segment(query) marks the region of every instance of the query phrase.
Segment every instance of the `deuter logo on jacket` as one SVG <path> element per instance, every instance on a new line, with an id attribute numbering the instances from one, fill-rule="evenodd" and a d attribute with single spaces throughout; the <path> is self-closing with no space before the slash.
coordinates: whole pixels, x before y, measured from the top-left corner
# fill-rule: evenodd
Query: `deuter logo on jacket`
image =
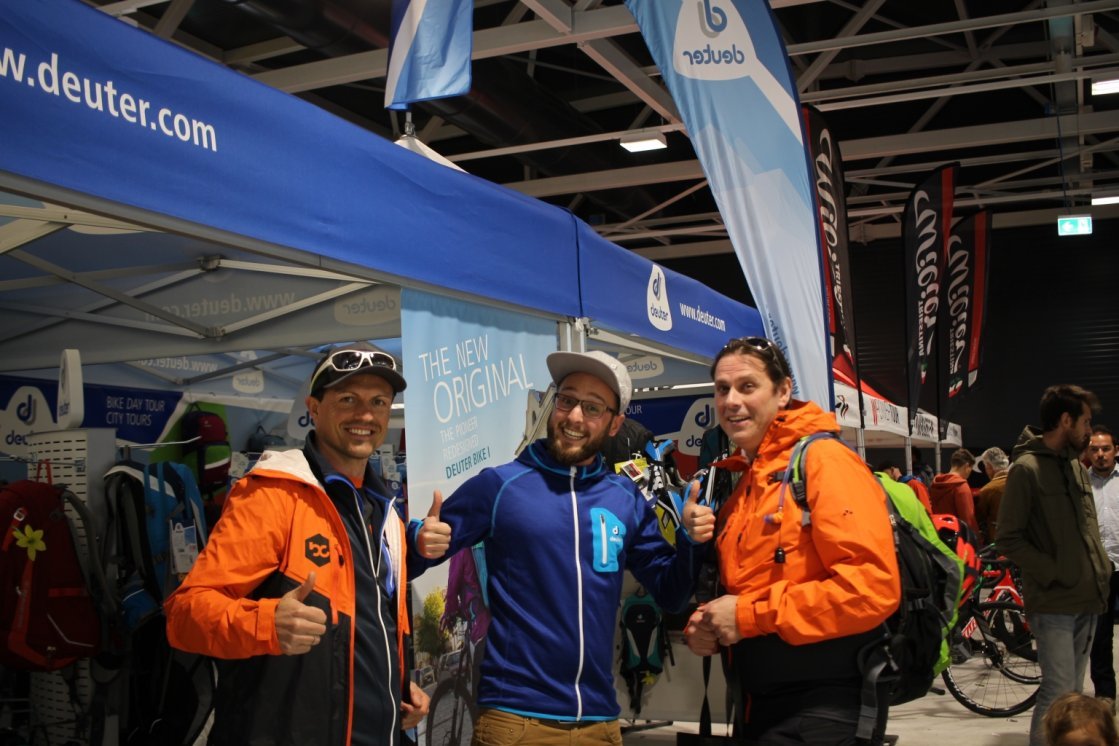
<path id="1" fill-rule="evenodd" d="M 330 562 L 330 545 L 328 539 L 320 534 L 317 534 L 305 540 L 305 554 L 306 558 L 318 567 L 324 566 Z"/>
<path id="2" fill-rule="evenodd" d="M 647 296 L 646 300 L 648 319 L 654 328 L 663 331 L 671 331 L 673 324 L 671 310 L 668 302 L 666 280 L 663 270 L 659 266 L 654 264 L 651 273 L 647 289 Z"/>

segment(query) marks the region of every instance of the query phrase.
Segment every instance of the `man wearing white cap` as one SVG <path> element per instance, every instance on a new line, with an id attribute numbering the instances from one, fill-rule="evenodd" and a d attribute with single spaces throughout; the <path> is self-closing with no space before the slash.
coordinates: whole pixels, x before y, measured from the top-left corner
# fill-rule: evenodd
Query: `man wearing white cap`
<path id="1" fill-rule="evenodd" d="M 557 390 L 545 437 L 529 445 L 513 462 L 481 472 L 463 484 L 444 503 L 437 492 L 429 517 L 409 530 L 409 571 L 413 575 L 478 542 L 484 542 L 488 597 L 492 616 L 477 697 L 480 714 L 474 731 L 477 743 L 585 743 L 617 746 L 621 739 L 613 672 L 615 623 L 624 572 L 628 568 L 664 609 L 677 611 L 689 601 L 699 566 L 698 545 L 712 538 L 715 518 L 709 507 L 698 505 L 694 488 L 685 506 L 676 550 L 662 538 L 656 513 L 632 481 L 608 468 L 599 452 L 605 439 L 619 431 L 633 388 L 623 363 L 601 351 L 587 353 L 558 352 L 548 355 L 547 364 Z"/>

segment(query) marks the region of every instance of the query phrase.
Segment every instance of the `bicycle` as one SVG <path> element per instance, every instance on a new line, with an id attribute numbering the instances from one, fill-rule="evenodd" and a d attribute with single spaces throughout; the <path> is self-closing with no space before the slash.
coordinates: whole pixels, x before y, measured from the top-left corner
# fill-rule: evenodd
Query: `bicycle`
<path id="1" fill-rule="evenodd" d="M 1016 568 L 1008 560 L 998 557 L 992 544 L 979 552 L 983 563 L 980 579 L 961 605 L 958 623 L 951 635 L 951 664 L 942 674 L 942 680 L 953 697 L 969 710 L 988 717 L 1006 717 L 1022 713 L 1034 705 L 1041 679 L 1036 647 L 1025 613 Z"/>
<path id="2" fill-rule="evenodd" d="M 455 624 L 451 639 L 462 640 L 457 663 L 452 674 L 439 683 L 431 696 L 426 731 L 426 746 L 468 746 L 472 740 L 473 730 L 477 717 L 477 710 L 474 693 L 476 685 L 475 678 L 475 645 L 470 642 L 466 620 L 458 619 Z"/>

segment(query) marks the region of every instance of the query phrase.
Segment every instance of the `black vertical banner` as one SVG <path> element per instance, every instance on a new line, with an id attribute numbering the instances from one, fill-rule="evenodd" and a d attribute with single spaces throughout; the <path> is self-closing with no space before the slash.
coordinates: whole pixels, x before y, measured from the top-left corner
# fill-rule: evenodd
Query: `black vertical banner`
<path id="1" fill-rule="evenodd" d="M 850 375 L 858 388 L 859 378 L 856 357 L 854 314 L 851 286 L 845 189 L 841 157 L 837 142 L 820 112 L 812 106 L 804 106 L 805 123 L 813 172 L 827 285 L 825 294 L 828 305 L 828 322 L 833 365 L 850 368 L 844 372 Z"/>
<path id="2" fill-rule="evenodd" d="M 958 404 L 970 386 L 970 376 L 973 353 L 977 351 L 985 302 L 986 262 L 989 215 L 986 211 L 972 214 L 959 221 L 951 230 L 945 262 L 940 324 L 938 408 L 941 440 L 946 436 L 948 423 Z"/>
<path id="3" fill-rule="evenodd" d="M 973 307 L 969 348 L 968 371 L 968 389 L 977 388 L 980 384 L 980 369 L 982 362 L 982 344 L 986 318 L 990 260 L 991 226 L 990 212 L 986 210 L 976 215 L 974 233 L 974 278 L 972 287 Z"/>
<path id="4" fill-rule="evenodd" d="M 903 219 L 903 233 L 906 281 L 906 312 L 909 422 L 911 434 L 918 410 L 921 390 L 927 376 L 936 336 L 942 289 L 944 265 L 952 221 L 953 200 L 958 164 L 947 164 L 936 169 L 914 188 L 906 204 Z"/>

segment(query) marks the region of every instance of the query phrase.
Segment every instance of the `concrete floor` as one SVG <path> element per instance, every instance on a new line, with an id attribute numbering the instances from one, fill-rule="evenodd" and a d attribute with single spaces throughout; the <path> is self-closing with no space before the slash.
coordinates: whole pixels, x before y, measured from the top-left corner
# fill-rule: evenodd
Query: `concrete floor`
<path id="1" fill-rule="evenodd" d="M 1010 718 L 991 718 L 978 715 L 966 709 L 948 693 L 938 694 L 933 692 L 918 700 L 891 708 L 887 734 L 898 736 L 897 746 L 1027 746 L 1032 709 Z M 679 721 L 665 726 L 625 733 L 623 740 L 625 746 L 674 746 L 677 732 L 698 732 L 698 723 Z M 1093 688 L 1090 678 L 1085 676 L 1084 693 L 1093 694 Z M 1114 651 L 1115 669 L 1119 672 L 1119 644 Z M 720 735 L 725 733 L 725 726 L 715 725 L 712 732 Z M 936 689 L 943 689 L 943 684 L 939 679 L 935 683 Z"/>
<path id="2" fill-rule="evenodd" d="M 887 733 L 898 736 L 898 746 L 1027 746 L 1032 709 L 1012 718 L 988 718 L 971 713 L 947 694 L 942 695 L 930 694 L 919 700 L 892 708 Z M 674 746 L 677 732 L 698 732 L 697 723 L 674 723 L 668 726 L 626 733 L 623 739 L 625 746 Z M 712 731 L 718 735 L 725 732 L 724 726 L 715 726 Z"/>

